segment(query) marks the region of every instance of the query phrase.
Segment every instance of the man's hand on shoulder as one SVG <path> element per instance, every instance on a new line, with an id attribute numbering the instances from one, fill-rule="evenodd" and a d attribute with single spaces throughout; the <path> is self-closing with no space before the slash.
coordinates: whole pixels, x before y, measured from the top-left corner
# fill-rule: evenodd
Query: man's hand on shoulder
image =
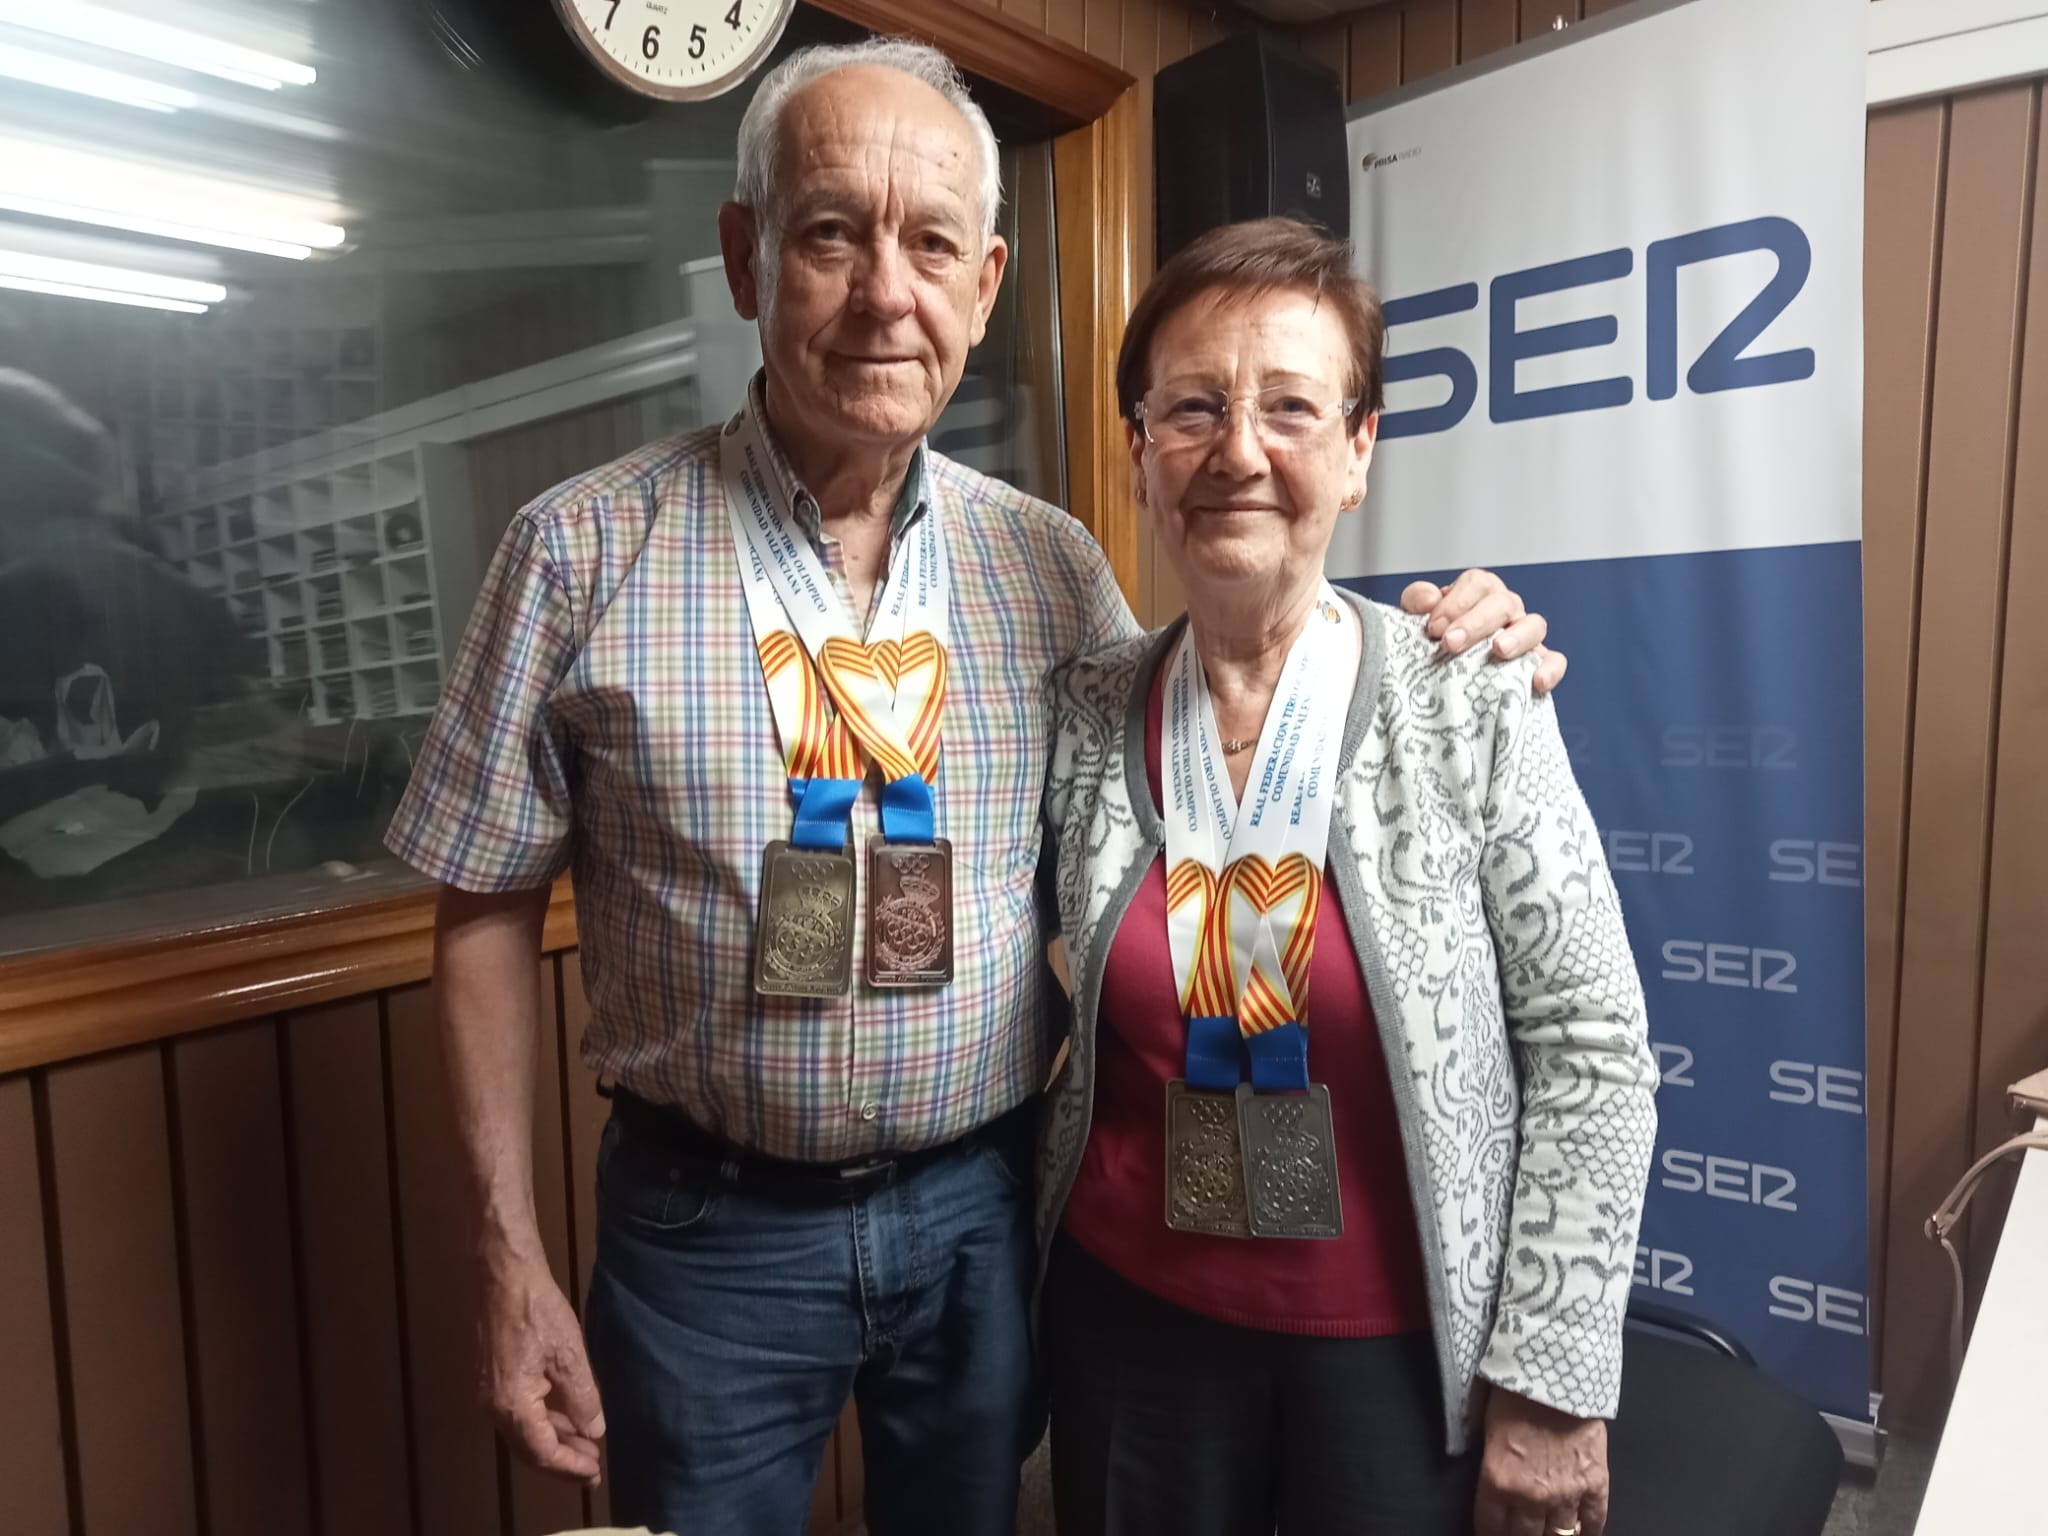
<path id="1" fill-rule="evenodd" d="M 1547 622 L 1542 615 L 1527 611 L 1520 597 L 1491 571 L 1468 568 L 1446 589 L 1425 581 L 1412 582 L 1402 593 L 1401 608 L 1410 615 L 1427 616 L 1426 634 L 1440 642 L 1446 655 L 1460 654 L 1482 641 L 1490 641 L 1492 659 L 1505 661 L 1532 651 L 1538 659 L 1532 685 L 1538 697 L 1549 693 L 1564 677 L 1568 663 L 1565 653 L 1546 647 Z"/>

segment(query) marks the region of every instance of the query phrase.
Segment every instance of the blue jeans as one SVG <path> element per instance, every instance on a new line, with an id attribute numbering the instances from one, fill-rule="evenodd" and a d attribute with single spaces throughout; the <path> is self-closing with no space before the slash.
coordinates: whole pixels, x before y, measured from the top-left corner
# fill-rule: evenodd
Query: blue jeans
<path id="1" fill-rule="evenodd" d="M 1027 1184 L 1029 1148 L 971 1141 L 860 1201 L 803 1205 L 740 1192 L 624 1127 L 615 1115 L 600 1142 L 597 1251 L 585 1332 L 605 1411 L 613 1523 L 702 1536 L 801 1536 L 825 1446 L 850 1392 L 856 1405 L 865 1454 L 867 1527 L 876 1536 L 1008 1536 L 1014 1524 L 1019 1468 L 1043 1428 L 1027 1322 L 1034 1242 Z"/>

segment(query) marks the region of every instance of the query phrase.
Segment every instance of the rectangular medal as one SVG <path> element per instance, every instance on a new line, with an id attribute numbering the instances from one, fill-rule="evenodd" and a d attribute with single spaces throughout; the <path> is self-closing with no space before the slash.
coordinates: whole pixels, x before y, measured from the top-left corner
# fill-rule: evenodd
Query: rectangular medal
<path id="1" fill-rule="evenodd" d="M 1242 1238 L 1253 1235 L 1247 1217 L 1237 1106 L 1230 1094 L 1192 1089 L 1179 1079 L 1169 1082 L 1166 1095 L 1165 1220 L 1171 1229 Z"/>
<path id="2" fill-rule="evenodd" d="M 869 842 L 869 877 L 866 896 L 866 976 L 872 987 L 905 988 L 941 986 L 951 982 L 954 973 L 952 855 L 949 841 L 905 842 L 876 837 Z"/>
<path id="3" fill-rule="evenodd" d="M 1334 1239 L 1343 1232 L 1329 1091 L 1324 1084 L 1311 1084 L 1307 1092 L 1257 1093 L 1246 1083 L 1237 1089 L 1237 1110 L 1250 1231 L 1257 1237 Z"/>
<path id="4" fill-rule="evenodd" d="M 853 859 L 844 852 L 794 848 L 787 840 L 771 841 L 764 850 L 761 893 L 755 943 L 755 991 L 765 995 L 825 998 L 846 996 L 852 983 L 856 871 Z"/>

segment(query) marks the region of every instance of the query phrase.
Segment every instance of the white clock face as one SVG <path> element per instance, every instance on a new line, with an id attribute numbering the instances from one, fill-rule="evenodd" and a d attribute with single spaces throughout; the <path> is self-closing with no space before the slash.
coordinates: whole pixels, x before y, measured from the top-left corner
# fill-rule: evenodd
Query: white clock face
<path id="1" fill-rule="evenodd" d="M 573 35 L 607 73 L 635 90 L 669 100 L 689 100 L 715 96 L 739 84 L 776 44 L 786 25 L 795 0 L 554 0 Z"/>

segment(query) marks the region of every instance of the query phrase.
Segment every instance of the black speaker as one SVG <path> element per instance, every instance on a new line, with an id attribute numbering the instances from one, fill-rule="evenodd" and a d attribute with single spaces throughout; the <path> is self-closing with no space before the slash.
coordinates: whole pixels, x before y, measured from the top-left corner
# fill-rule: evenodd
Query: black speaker
<path id="1" fill-rule="evenodd" d="M 1156 259 L 1161 264 L 1202 232 L 1222 224 L 1272 215 L 1296 216 L 1344 239 L 1350 234 L 1348 155 L 1342 86 L 1336 74 L 1280 38 L 1261 30 L 1233 35 L 1161 71 L 1155 77 Z"/>

